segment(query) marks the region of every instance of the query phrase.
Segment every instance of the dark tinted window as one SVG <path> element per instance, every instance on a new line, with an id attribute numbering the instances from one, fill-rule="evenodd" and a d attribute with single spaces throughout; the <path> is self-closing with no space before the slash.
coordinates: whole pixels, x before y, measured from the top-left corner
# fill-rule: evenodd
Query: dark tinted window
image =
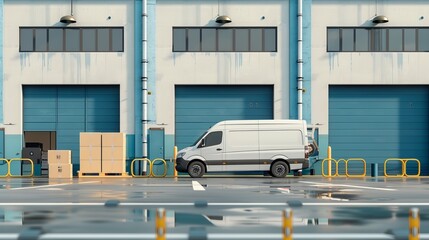
<path id="1" fill-rule="evenodd" d="M 277 28 L 273 27 L 255 28 L 257 27 L 236 27 L 228 28 L 224 27 L 220 28 L 210 27 L 173 27 L 173 52 L 277 52 Z"/>
<path id="2" fill-rule="evenodd" d="M 384 28 L 380 27 L 373 27 L 369 28 L 359 27 L 327 27 L 327 51 L 330 52 L 406 52 L 425 52 L 429 51 L 429 27 L 388 27 Z"/>
<path id="3" fill-rule="evenodd" d="M 103 27 L 99 28 L 95 27 L 84 27 L 80 28 L 76 27 L 20 27 L 20 51 L 25 52 L 94 52 L 98 51 L 107 52 L 124 52 L 124 31 L 122 27 Z"/>
<path id="4" fill-rule="evenodd" d="M 217 145 L 221 144 L 222 140 L 222 131 L 215 131 L 217 132 L 212 132 L 207 135 L 204 140 L 205 145 L 204 147 L 214 146 Z"/>

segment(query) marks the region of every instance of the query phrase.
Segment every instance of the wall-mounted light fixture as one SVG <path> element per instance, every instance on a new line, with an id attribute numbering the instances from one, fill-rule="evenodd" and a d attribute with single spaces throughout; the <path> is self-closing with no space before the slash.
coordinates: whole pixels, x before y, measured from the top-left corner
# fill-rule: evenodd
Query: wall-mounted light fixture
<path id="1" fill-rule="evenodd" d="M 62 17 L 61 16 L 60 22 L 68 24 L 72 23 L 76 23 L 76 20 L 73 15 L 73 0 L 70 0 L 71 8 L 70 6 L 71 10 L 71 14 L 70 15 L 66 15 Z"/>
<path id="2" fill-rule="evenodd" d="M 229 16 L 223 15 L 222 16 L 218 16 L 215 21 L 218 23 L 223 24 L 232 22 L 231 18 Z"/>
<path id="3" fill-rule="evenodd" d="M 381 23 L 385 23 L 389 22 L 388 18 L 386 16 L 382 15 L 378 15 L 378 0 L 376 0 L 375 3 L 375 16 L 371 19 L 372 23 L 377 24 Z"/>
<path id="4" fill-rule="evenodd" d="M 386 16 L 382 15 L 376 15 L 373 19 L 372 17 L 372 21 L 374 24 L 385 23 L 389 22 L 388 18 Z"/>
<path id="5" fill-rule="evenodd" d="M 219 0 L 218 1 L 218 12 L 217 16 L 215 20 L 215 22 L 220 24 L 231 23 L 232 21 L 230 17 L 225 15 L 219 15 L 220 4 Z"/>

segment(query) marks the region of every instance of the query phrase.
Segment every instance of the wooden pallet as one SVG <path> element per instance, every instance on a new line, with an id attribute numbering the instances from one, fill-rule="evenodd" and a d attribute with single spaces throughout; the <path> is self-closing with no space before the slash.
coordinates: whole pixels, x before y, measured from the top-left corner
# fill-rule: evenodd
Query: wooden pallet
<path id="1" fill-rule="evenodd" d="M 79 178 L 84 177 L 105 177 L 109 178 L 118 177 L 124 178 L 127 177 L 131 177 L 127 172 L 119 173 L 112 173 L 96 172 L 92 173 L 88 172 L 83 172 L 79 171 L 78 174 L 78 176 Z"/>

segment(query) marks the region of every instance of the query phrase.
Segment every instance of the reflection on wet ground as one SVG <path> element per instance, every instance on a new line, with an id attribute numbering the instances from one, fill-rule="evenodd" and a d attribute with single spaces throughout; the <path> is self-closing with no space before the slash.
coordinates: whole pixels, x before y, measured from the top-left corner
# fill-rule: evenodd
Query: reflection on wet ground
<path id="1" fill-rule="evenodd" d="M 184 179 L 175 180 L 170 179 L 154 180 L 117 180 L 51 181 L 44 179 L 0 180 L 0 240 L 5 233 L 19 233 L 29 227 L 37 227 L 47 234 L 98 233 L 126 233 L 153 234 L 157 207 L 166 209 L 167 229 L 168 233 L 186 233 L 192 228 L 202 228 L 212 233 L 263 234 L 280 233 L 282 224 L 282 211 L 287 207 L 292 208 L 294 232 L 298 234 L 317 233 L 372 233 L 383 234 L 400 230 L 407 230 L 409 210 L 413 202 L 426 203 L 428 198 L 426 180 L 386 180 L 372 181 L 368 179 L 359 180 L 329 181 L 323 179 L 313 179 L 304 182 L 297 179 L 269 179 L 265 178 L 245 179 L 203 179 L 199 180 L 205 191 L 194 191 L 192 185 L 193 179 Z M 422 232 L 429 228 L 429 205 L 419 205 Z M 384 206 L 372 206 L 366 203 L 390 203 L 394 203 Z M 349 203 L 360 203 L 356 206 L 346 205 Z M 408 203 L 402 206 L 394 202 Z M 60 206 L 53 203 L 65 203 Z"/>
<path id="2" fill-rule="evenodd" d="M 49 209 L 40 209 L 32 210 L 29 208 L 22 211 L 16 209 L 16 207 L 6 208 L 0 208 L 0 227 L 6 225 L 22 225 L 41 226 L 48 227 L 52 225 L 58 226 L 62 224 L 67 225 L 73 222 L 85 224 L 96 227 L 108 223 L 126 224 L 127 223 L 145 223 L 150 225 L 154 224 L 156 212 L 156 208 L 142 208 L 118 207 L 114 208 L 98 207 L 74 207 L 49 207 Z M 281 227 L 281 211 L 268 208 L 256 208 L 249 208 L 199 209 L 193 212 L 185 210 L 180 210 L 166 209 L 167 222 L 168 228 L 173 228 L 183 226 L 209 226 L 228 227 L 232 228 L 249 226 L 251 225 L 259 227 L 270 226 Z M 295 226 L 311 226 L 322 225 L 345 226 L 352 225 L 354 226 L 371 224 L 380 220 L 399 220 L 403 222 L 407 222 L 409 208 L 387 207 L 358 207 L 348 208 L 344 207 L 336 208 L 313 209 L 309 207 L 302 207 L 301 211 L 295 210 L 293 222 Z M 429 222 L 429 209 L 423 208 L 420 217 L 422 222 Z"/>

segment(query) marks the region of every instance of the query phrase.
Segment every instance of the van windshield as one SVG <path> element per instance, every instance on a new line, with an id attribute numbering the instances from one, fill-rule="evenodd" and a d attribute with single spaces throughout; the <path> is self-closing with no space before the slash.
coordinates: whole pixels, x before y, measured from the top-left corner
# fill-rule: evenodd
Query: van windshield
<path id="1" fill-rule="evenodd" d="M 203 133 L 191 146 L 195 146 L 207 133 L 207 131 Z"/>

